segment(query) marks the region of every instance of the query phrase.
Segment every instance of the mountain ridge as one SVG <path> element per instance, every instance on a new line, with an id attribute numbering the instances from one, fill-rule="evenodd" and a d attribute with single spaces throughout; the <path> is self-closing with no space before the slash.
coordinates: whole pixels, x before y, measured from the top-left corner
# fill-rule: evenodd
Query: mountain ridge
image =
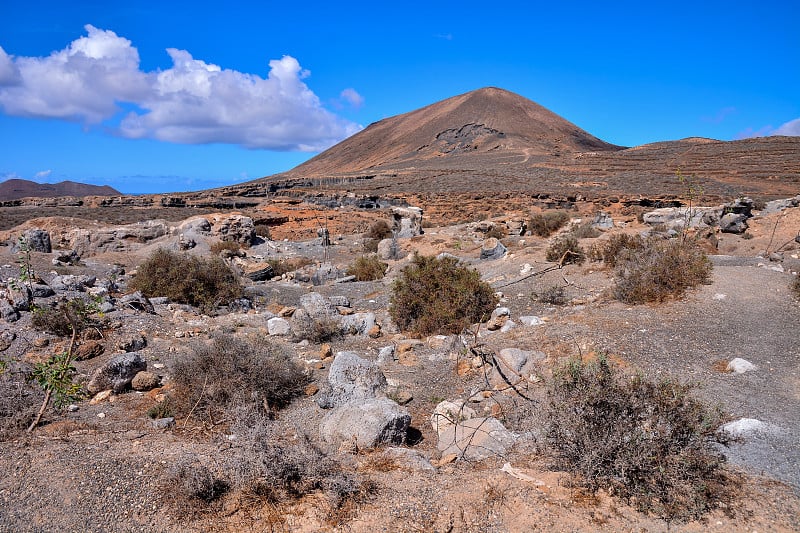
<path id="1" fill-rule="evenodd" d="M 13 178 L 0 183 L 0 201 L 16 200 L 28 197 L 37 197 L 52 198 L 66 196 L 111 196 L 122 195 L 119 191 L 107 185 L 99 186 L 70 181 L 64 181 L 52 184 L 46 183 L 39 183 L 25 179 Z"/>

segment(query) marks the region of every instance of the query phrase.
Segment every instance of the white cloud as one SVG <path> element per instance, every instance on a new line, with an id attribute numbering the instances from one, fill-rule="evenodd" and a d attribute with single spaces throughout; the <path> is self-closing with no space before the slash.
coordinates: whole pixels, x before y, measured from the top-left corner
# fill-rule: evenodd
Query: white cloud
<path id="1" fill-rule="evenodd" d="M 34 179 L 44 179 L 48 177 L 52 174 L 52 170 L 48 168 L 48 170 L 39 171 L 34 175 Z"/>
<path id="2" fill-rule="evenodd" d="M 351 88 L 345 88 L 340 94 L 340 98 L 348 103 L 352 108 L 359 109 L 363 105 L 364 99 L 355 89 Z"/>
<path id="3" fill-rule="evenodd" d="M 134 104 L 138 109 L 123 117 L 118 128 L 109 127 L 126 138 L 149 138 L 185 144 L 217 143 L 237 144 L 250 148 L 313 151 L 321 150 L 358 131 L 361 127 L 335 115 L 324 108 L 317 97 L 302 80 L 311 75 L 290 55 L 270 62 L 267 78 L 227 69 L 195 59 L 186 50 L 166 49 L 174 64 L 170 69 L 148 72 L 140 71 L 138 51 L 130 42 L 114 33 L 87 25 L 88 36 L 77 39 L 64 49 L 45 57 L 10 57 L 0 47 L 0 105 L 8 115 L 74 120 L 89 124 L 101 123 L 120 117 L 119 103 Z M 347 99 L 354 106 L 364 100 L 354 89 Z"/>
<path id="4" fill-rule="evenodd" d="M 800 118 L 798 118 L 785 123 L 773 131 L 770 135 L 800 136 Z"/>

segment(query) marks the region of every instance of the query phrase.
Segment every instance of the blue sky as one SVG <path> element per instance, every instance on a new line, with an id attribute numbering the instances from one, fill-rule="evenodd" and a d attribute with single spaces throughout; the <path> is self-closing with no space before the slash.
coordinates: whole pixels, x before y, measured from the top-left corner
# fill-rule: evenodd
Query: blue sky
<path id="1" fill-rule="evenodd" d="M 194 190 L 240 182 L 287 170 L 370 123 L 484 86 L 503 87 L 533 100 L 606 141 L 626 146 L 697 136 L 728 140 L 757 135 L 800 134 L 800 1 L 723 2 L 470 2 L 321 3 L 311 2 L 127 2 L 31 2 L 4 2 L 0 23 L 0 180 L 15 177 L 51 182 L 69 180 L 111 185 L 125 193 Z"/>

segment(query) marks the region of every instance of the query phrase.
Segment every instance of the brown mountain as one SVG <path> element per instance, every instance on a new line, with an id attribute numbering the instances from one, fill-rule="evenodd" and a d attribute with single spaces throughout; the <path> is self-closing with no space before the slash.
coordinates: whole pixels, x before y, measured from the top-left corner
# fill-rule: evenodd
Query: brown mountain
<path id="1" fill-rule="evenodd" d="M 362 172 L 376 168 L 401 168 L 421 163 L 434 163 L 441 158 L 449 163 L 457 159 L 472 159 L 500 154 L 504 157 L 515 155 L 523 158 L 552 156 L 562 152 L 614 151 L 622 148 L 602 141 L 534 102 L 506 90 L 495 88 L 484 88 L 444 100 L 414 111 L 379 121 L 287 173 L 288 175 L 319 176 L 353 172 Z"/>
<path id="2" fill-rule="evenodd" d="M 19 179 L 10 179 L 0 183 L 0 201 L 14 200 L 29 197 L 42 197 L 83 196 L 115 196 L 122 194 L 108 185 L 101 186 L 65 181 L 53 184 L 42 184 L 27 180 Z"/>
<path id="3" fill-rule="evenodd" d="M 729 198 L 746 194 L 766 198 L 796 195 L 800 189 L 800 137 L 766 137 L 725 142 L 711 139 L 691 138 L 626 148 L 606 143 L 532 101 L 502 89 L 486 88 L 453 97 L 405 114 L 381 120 L 286 173 L 227 188 L 220 192 L 224 195 L 257 195 L 289 189 L 293 195 L 338 193 L 345 192 L 368 195 L 461 194 L 495 196 L 499 194 L 597 198 L 674 197 L 686 193 L 676 176 L 677 172 L 693 177 L 707 198 Z"/>

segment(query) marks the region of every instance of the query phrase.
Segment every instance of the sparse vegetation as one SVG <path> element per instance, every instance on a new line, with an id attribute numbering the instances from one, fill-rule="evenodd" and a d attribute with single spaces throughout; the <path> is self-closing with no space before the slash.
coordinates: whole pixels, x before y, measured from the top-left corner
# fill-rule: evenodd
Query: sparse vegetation
<path id="1" fill-rule="evenodd" d="M 485 233 L 485 238 L 495 238 L 499 240 L 508 237 L 507 231 L 504 225 L 499 224 L 495 224 Z"/>
<path id="2" fill-rule="evenodd" d="M 617 233 L 612 235 L 606 240 L 596 243 L 591 247 L 590 254 L 591 259 L 595 261 L 601 261 L 612 268 L 616 266 L 618 258 L 631 251 L 639 250 L 643 248 L 645 244 L 644 239 L 640 236 L 621 233 Z"/>
<path id="3" fill-rule="evenodd" d="M 151 254 L 147 260 L 139 266 L 137 273 L 130 286 L 135 290 L 139 290 L 147 297 L 165 296 L 176 302 L 197 306 L 204 312 L 209 312 L 218 306 L 240 297 L 242 288 L 234 272 L 218 257 L 203 259 L 159 248 Z"/>
<path id="4" fill-rule="evenodd" d="M 563 286 L 561 285 L 550 285 L 534 295 L 534 297 L 537 301 L 553 305 L 564 305 L 569 302 L 569 298 Z"/>
<path id="5" fill-rule="evenodd" d="M 348 268 L 346 274 L 356 276 L 356 281 L 372 281 L 382 279 L 384 276 L 388 267 L 388 264 L 380 261 L 376 255 L 365 255 L 357 258 Z"/>
<path id="6" fill-rule="evenodd" d="M 305 257 L 295 257 L 297 258 L 279 259 L 268 259 L 267 262 L 273 269 L 273 276 L 277 277 L 290 272 L 293 272 L 308 265 L 313 263 L 312 259 Z"/>
<path id="7" fill-rule="evenodd" d="M 307 340 L 317 344 L 329 342 L 343 335 L 339 321 L 332 317 L 324 318 L 317 318 L 306 315 L 299 317 L 297 312 L 293 319 L 293 324 L 292 331 L 296 339 L 303 340 Z"/>
<path id="8" fill-rule="evenodd" d="M 560 229 L 570 220 L 570 216 L 566 212 L 557 210 L 552 210 L 536 214 L 531 217 L 528 227 L 532 234 L 541 237 L 548 237 Z"/>
<path id="9" fill-rule="evenodd" d="M 397 325 L 404 331 L 412 331 L 424 336 L 439 333 L 459 333 L 470 324 L 487 319 L 497 303 L 497 299 L 489 285 L 482 281 L 478 272 L 461 265 L 457 259 L 450 257 L 437 258 L 415 255 L 411 264 L 405 268 L 399 278 L 395 281 L 391 298 L 390 314 Z"/>
<path id="10" fill-rule="evenodd" d="M 255 234 L 260 237 L 264 239 L 271 240 L 271 230 L 269 226 L 265 224 L 256 224 L 254 227 Z"/>
<path id="11" fill-rule="evenodd" d="M 34 307 L 32 313 L 32 326 L 37 330 L 63 337 L 69 336 L 73 331 L 73 327 L 79 333 L 90 324 L 90 316 L 96 309 L 95 305 L 81 298 L 74 298 L 69 300 L 59 302 L 52 306 Z"/>
<path id="12" fill-rule="evenodd" d="M 174 410 L 181 416 L 192 416 L 204 422 L 213 423 L 227 418 L 237 406 L 251 404 L 270 410 L 282 408 L 302 392 L 309 380 L 308 376 L 291 357 L 289 353 L 266 339 L 239 338 L 228 335 L 219 335 L 209 343 L 196 343 L 189 353 L 175 361 L 173 365 L 174 399 Z"/>
<path id="13" fill-rule="evenodd" d="M 790 286 L 791 291 L 793 292 L 796 298 L 800 299 L 800 275 L 796 275 L 798 276 L 795 276 Z"/>
<path id="14" fill-rule="evenodd" d="M 602 488 L 626 500 L 641 510 L 669 520 L 682 520 L 698 518 L 729 497 L 728 481 L 723 470 L 724 456 L 713 444 L 726 438 L 717 432 L 724 419 L 720 411 L 707 406 L 692 396 L 693 386 L 669 380 L 650 382 L 640 376 L 625 376 L 602 355 L 589 364 L 574 357 L 556 371 L 548 388 L 547 423 L 547 443 L 559 467 L 571 473 L 573 484 L 593 491 Z"/>
<path id="15" fill-rule="evenodd" d="M 211 244 L 210 249 L 212 254 L 219 255 L 223 254 L 229 256 L 239 256 L 242 252 L 242 244 L 236 241 L 216 241 Z"/>
<path id="16" fill-rule="evenodd" d="M 707 282 L 710 278 L 712 265 L 704 252 L 691 240 L 650 238 L 644 241 L 640 248 L 637 243 L 633 248 L 623 247 L 615 257 L 615 297 L 621 301 L 633 304 L 664 301 L 669 298 L 677 298 L 683 295 L 686 290 Z"/>
<path id="17" fill-rule="evenodd" d="M 38 408 L 42 402 L 44 394 L 42 390 L 33 386 L 30 380 L 30 367 L 17 363 L 13 363 L 5 366 L 0 373 L 0 441 L 15 437 L 29 426 L 36 417 Z"/>
<path id="18" fill-rule="evenodd" d="M 364 233 L 364 242 L 363 240 L 364 251 L 368 253 L 373 253 L 377 252 L 378 245 L 381 240 L 393 237 L 393 232 L 389 223 L 386 220 L 380 219 L 372 223 L 366 233 Z"/>
<path id="19" fill-rule="evenodd" d="M 601 232 L 594 227 L 591 222 L 587 222 L 575 226 L 570 229 L 570 233 L 579 239 L 583 239 L 596 238 L 600 236 Z"/>
<path id="20" fill-rule="evenodd" d="M 552 242 L 546 251 L 546 259 L 551 262 L 556 262 L 562 264 L 582 264 L 585 259 L 585 253 L 573 234 L 567 234 L 556 237 Z"/>

